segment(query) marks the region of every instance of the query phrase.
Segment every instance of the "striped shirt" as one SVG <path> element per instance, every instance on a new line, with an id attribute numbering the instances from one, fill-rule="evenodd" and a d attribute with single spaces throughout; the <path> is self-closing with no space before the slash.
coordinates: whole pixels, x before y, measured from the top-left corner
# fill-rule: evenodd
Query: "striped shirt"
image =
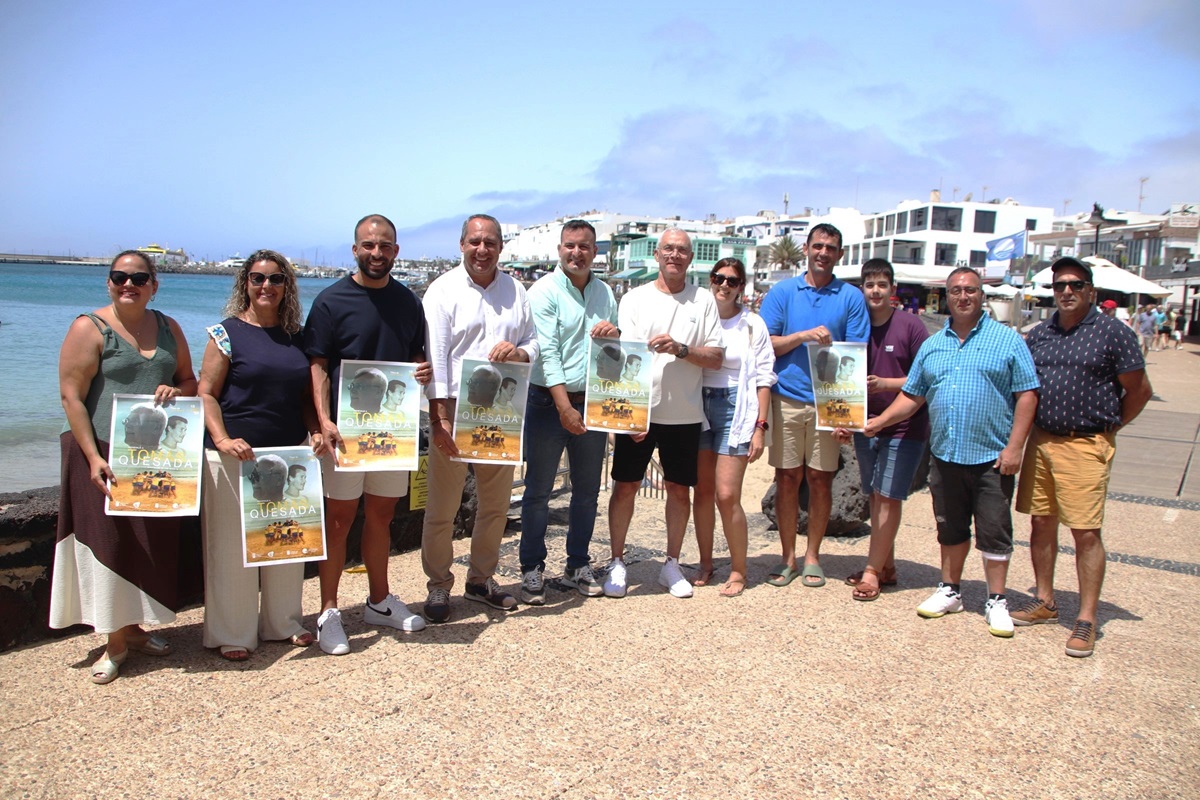
<path id="1" fill-rule="evenodd" d="M 906 394 L 924 397 L 929 405 L 931 427 L 930 452 L 940 460 L 962 465 L 976 465 L 994 461 L 1007 444 L 1014 419 L 1015 393 L 1038 388 L 1039 382 L 1032 358 L 1020 335 L 984 314 L 962 343 L 951 328 L 949 319 L 941 331 L 929 337 L 919 350 L 903 389 Z"/>

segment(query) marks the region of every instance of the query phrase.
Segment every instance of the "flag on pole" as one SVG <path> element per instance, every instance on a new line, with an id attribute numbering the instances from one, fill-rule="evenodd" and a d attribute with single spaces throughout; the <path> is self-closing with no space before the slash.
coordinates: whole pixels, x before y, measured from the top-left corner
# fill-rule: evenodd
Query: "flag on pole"
<path id="1" fill-rule="evenodd" d="M 1015 258 L 1023 257 L 1025 250 L 1025 241 L 1026 231 L 1022 230 L 1018 233 L 986 242 L 988 248 L 987 261 L 1005 261 Z"/>

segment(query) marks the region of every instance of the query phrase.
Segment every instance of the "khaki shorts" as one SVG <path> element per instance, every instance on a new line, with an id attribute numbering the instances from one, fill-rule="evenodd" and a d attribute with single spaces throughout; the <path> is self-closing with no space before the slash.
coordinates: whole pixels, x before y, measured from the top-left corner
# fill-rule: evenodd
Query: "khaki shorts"
<path id="1" fill-rule="evenodd" d="M 323 493 L 325 497 L 335 500 L 356 500 L 365 493 L 380 497 L 399 498 L 408 494 L 409 471 L 362 472 L 340 471 L 335 470 L 332 456 L 327 454 L 321 458 Z"/>
<path id="2" fill-rule="evenodd" d="M 772 393 L 771 443 L 769 457 L 770 465 L 778 469 L 792 469 L 805 466 L 824 472 L 835 472 L 838 468 L 840 448 L 830 431 L 817 431 L 816 407 Z"/>
<path id="3" fill-rule="evenodd" d="M 1017 512 L 1038 516 L 1057 516 L 1060 523 L 1075 530 L 1097 530 L 1102 527 L 1107 489 L 1115 447 L 1115 434 L 1097 434 L 1071 437 L 1053 435 L 1034 426 L 1024 456 L 1016 502 Z"/>

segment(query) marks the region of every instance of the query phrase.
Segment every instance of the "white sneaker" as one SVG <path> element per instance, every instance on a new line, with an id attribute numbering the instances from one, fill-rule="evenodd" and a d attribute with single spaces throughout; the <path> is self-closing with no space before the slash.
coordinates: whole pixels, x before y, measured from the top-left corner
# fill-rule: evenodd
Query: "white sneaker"
<path id="1" fill-rule="evenodd" d="M 681 570 L 677 559 L 668 557 L 665 561 L 658 578 L 659 585 L 667 588 L 672 596 L 680 598 L 688 598 L 693 596 L 693 587 L 683 574 Z"/>
<path id="2" fill-rule="evenodd" d="M 609 563 L 603 589 L 606 597 L 619 598 L 626 596 L 627 591 L 627 573 L 625 563 L 619 558 L 614 558 Z"/>
<path id="3" fill-rule="evenodd" d="M 985 606 L 985 617 L 991 634 L 998 637 L 1007 638 L 1014 636 L 1014 623 L 1008 611 L 1006 599 L 989 599 Z"/>
<path id="4" fill-rule="evenodd" d="M 414 632 L 423 630 L 426 626 L 424 619 L 418 615 L 414 614 L 394 594 L 388 594 L 380 604 L 372 604 L 368 597 L 366 601 L 364 613 L 364 620 L 367 624 L 388 626 L 403 631 Z"/>
<path id="5" fill-rule="evenodd" d="M 342 624 L 339 610 L 335 608 L 325 610 L 318 618 L 317 625 L 317 635 L 320 648 L 323 652 L 332 655 L 344 655 L 350 653 L 350 646 Z"/>
<path id="6" fill-rule="evenodd" d="M 961 595 L 943 583 L 939 583 L 937 590 L 927 599 L 917 606 L 917 614 L 924 618 L 938 618 L 951 613 L 957 613 L 963 610 Z"/>

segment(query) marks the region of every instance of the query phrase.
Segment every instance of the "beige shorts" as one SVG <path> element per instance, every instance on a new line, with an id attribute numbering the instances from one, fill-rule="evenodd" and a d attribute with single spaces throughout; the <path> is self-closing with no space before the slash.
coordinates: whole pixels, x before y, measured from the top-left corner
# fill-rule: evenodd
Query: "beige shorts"
<path id="1" fill-rule="evenodd" d="M 382 497 L 396 498 L 406 496 L 408 492 L 409 472 L 405 471 L 365 472 L 339 471 L 335 470 L 332 456 L 327 454 L 321 458 L 323 493 L 325 497 L 335 500 L 354 500 L 366 494 Z"/>
<path id="2" fill-rule="evenodd" d="M 772 393 L 771 443 L 769 457 L 769 464 L 778 469 L 792 469 L 805 466 L 824 472 L 835 472 L 838 468 L 840 448 L 830 431 L 817 431 L 816 407 Z"/>
<path id="3" fill-rule="evenodd" d="M 1098 434 L 1074 437 L 1053 435 L 1034 426 L 1024 455 L 1015 506 L 1018 512 L 1038 516 L 1057 516 L 1061 524 L 1076 530 L 1093 530 L 1102 528 L 1107 490 L 1115 448 L 1115 434 Z"/>

